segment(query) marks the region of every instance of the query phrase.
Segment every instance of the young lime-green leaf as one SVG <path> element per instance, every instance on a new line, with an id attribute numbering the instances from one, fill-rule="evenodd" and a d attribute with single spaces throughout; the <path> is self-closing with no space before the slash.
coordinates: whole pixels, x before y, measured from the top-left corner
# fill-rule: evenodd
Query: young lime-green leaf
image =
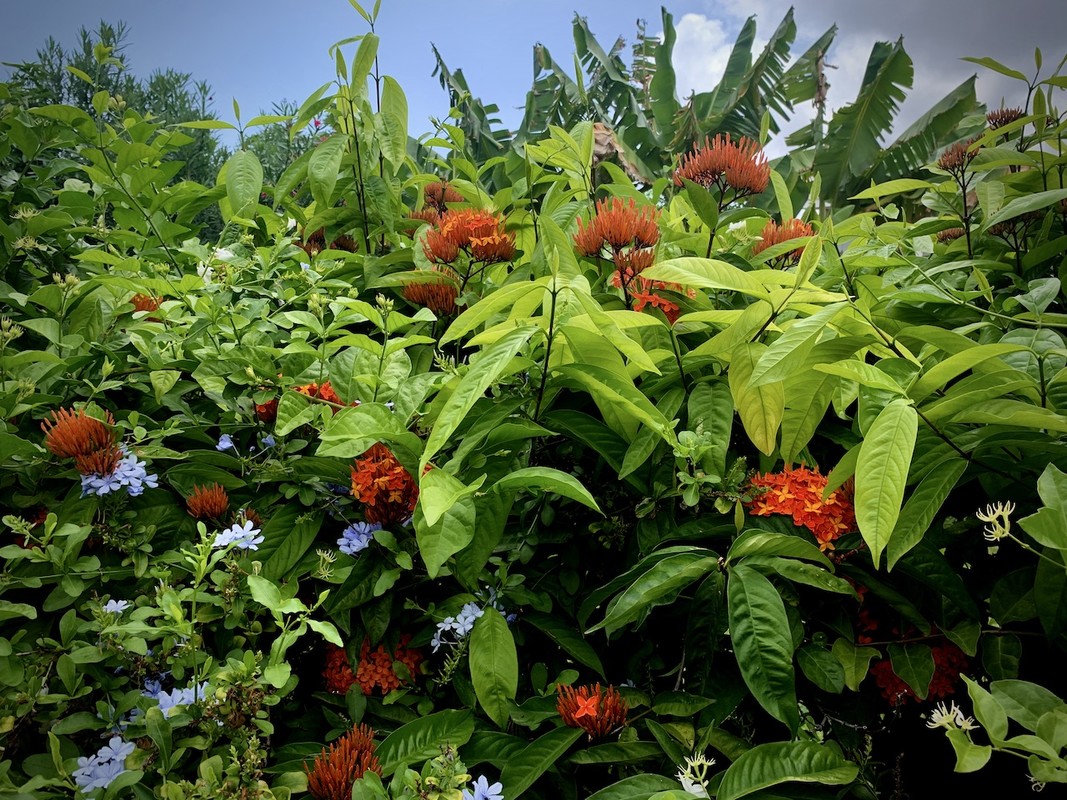
<path id="1" fill-rule="evenodd" d="M 955 772 L 962 773 L 974 772 L 979 770 L 987 764 L 992 754 L 992 747 L 988 745 L 977 745 L 972 742 L 965 731 L 952 729 L 946 732 L 956 756 Z"/>
<path id="2" fill-rule="evenodd" d="M 733 291 L 760 299 L 767 298 L 767 291 L 761 283 L 749 273 L 723 261 L 691 257 L 682 257 L 660 262 L 642 272 L 642 277 L 654 280 L 677 283 L 689 287 Z"/>
<path id="3" fill-rule="evenodd" d="M 1038 493 L 1045 505 L 1035 513 L 1019 520 L 1020 526 L 1039 544 L 1061 550 L 1067 550 L 1067 475 L 1052 464 L 1048 464 L 1039 478 L 1038 483 Z"/>
<path id="4" fill-rule="evenodd" d="M 505 370 L 520 350 L 539 327 L 525 326 L 510 331 L 481 352 L 477 360 L 463 377 L 444 405 L 427 440 L 420 466 L 420 472 L 447 443 L 475 403 Z"/>
<path id="5" fill-rule="evenodd" d="M 444 469 L 433 468 L 423 473 L 419 481 L 419 498 L 418 503 L 422 510 L 428 525 L 434 526 L 446 511 L 461 499 L 474 493 L 484 482 L 486 476 L 484 474 L 471 484 L 466 485 Z"/>
<path id="6" fill-rule="evenodd" d="M 238 150 L 228 159 L 226 167 L 226 191 L 233 215 L 241 217 L 251 216 L 259 200 L 263 185 L 263 169 L 256 155 L 249 150 Z"/>
<path id="7" fill-rule="evenodd" d="M 821 334 L 835 316 L 846 307 L 847 303 L 834 303 L 823 308 L 811 316 L 794 320 L 784 331 L 762 354 L 753 369 L 749 378 L 750 388 L 782 381 L 804 368 L 806 357 L 818 341 Z M 813 238 L 816 253 L 818 253 L 818 240 Z"/>
<path id="8" fill-rule="evenodd" d="M 347 144 L 347 137 L 342 134 L 334 134 L 315 147 L 308 163 L 308 177 L 311 190 L 318 211 L 328 208 L 337 181 L 341 163 Z"/>
<path id="9" fill-rule="evenodd" d="M 777 433 L 784 415 L 785 395 L 782 381 L 760 386 L 751 386 L 750 378 L 759 360 L 767 350 L 767 346 L 757 342 L 750 342 L 739 346 L 734 350 L 728 375 L 729 384 L 734 403 L 746 432 L 751 440 L 761 452 L 770 455 L 776 447 Z"/>
<path id="10" fill-rule="evenodd" d="M 857 521 L 862 535 L 870 550 L 875 567 L 879 565 L 881 554 L 889 542 L 899 515 L 917 432 L 918 417 L 914 408 L 900 398 L 889 403 L 878 415 L 861 445 L 857 462 L 855 485 L 855 504 Z"/>
<path id="11" fill-rule="evenodd" d="M 449 558 L 462 550 L 470 544 L 475 535 L 476 509 L 473 498 L 465 495 L 449 506 L 434 525 L 429 524 L 424 516 L 421 503 L 416 506 L 413 522 L 420 554 L 425 564 L 430 578 L 436 578 L 441 568 Z"/>
<path id="12" fill-rule="evenodd" d="M 875 185 L 849 198 L 854 200 L 869 199 L 877 200 L 889 196 L 919 190 L 935 188 L 935 184 L 927 181 L 915 179 L 895 179 Z"/>
<path id="13" fill-rule="evenodd" d="M 792 200 L 787 184 L 781 174 L 776 170 L 772 169 L 770 173 L 771 182 L 773 186 L 780 219 L 783 225 L 794 218 L 794 212 Z"/>
<path id="14" fill-rule="evenodd" d="M 858 774 L 860 768 L 842 757 L 836 747 L 816 742 L 774 742 L 757 745 L 744 753 L 728 767 L 719 786 L 717 800 L 737 800 L 767 788 L 789 782 L 813 783 L 827 785 L 844 785 L 852 782 Z"/>
<path id="15" fill-rule="evenodd" d="M 572 475 L 553 468 L 545 467 L 527 467 L 509 472 L 491 487 L 491 491 L 541 490 L 558 494 L 581 503 L 594 510 L 601 511 L 591 493 Z"/>
<path id="16" fill-rule="evenodd" d="M 797 704 L 793 663 L 793 644 L 790 625 L 783 601 L 774 585 L 759 572 L 742 564 L 731 568 L 727 585 L 730 636 L 737 662 L 746 685 L 763 708 L 772 716 L 785 724 L 792 734 L 799 727 L 799 712 Z"/>
<path id="17" fill-rule="evenodd" d="M 351 74 L 351 86 L 357 91 L 362 91 L 373 66 L 378 51 L 379 37 L 372 33 L 367 33 L 362 38 L 353 59 Z"/>
<path id="18" fill-rule="evenodd" d="M 518 663 L 515 642 L 504 616 L 493 608 L 489 606 L 476 621 L 470 636 L 469 664 L 472 683 L 480 705 L 489 717 L 501 728 L 506 728 L 509 718 L 509 707 L 514 701 L 518 684 Z"/>

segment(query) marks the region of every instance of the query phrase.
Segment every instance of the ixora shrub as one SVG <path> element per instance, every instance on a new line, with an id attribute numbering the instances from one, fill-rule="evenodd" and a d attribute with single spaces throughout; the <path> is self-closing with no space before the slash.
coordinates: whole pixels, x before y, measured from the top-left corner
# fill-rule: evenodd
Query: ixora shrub
<path id="1" fill-rule="evenodd" d="M 268 186 L 255 154 L 234 152 L 211 188 L 178 179 L 186 136 L 95 94 L 92 113 L 68 106 L 26 107 L 12 87 L 0 86 L 0 459 L 5 534 L 0 549 L 0 789 L 11 797 L 514 800 L 518 798 L 897 797 L 931 779 L 962 787 L 973 770 L 1012 789 L 1067 782 L 1067 688 L 1057 667 L 1067 646 L 1067 352 L 1061 279 L 1067 242 L 1062 120 L 1053 102 L 1063 77 L 1027 80 L 1027 108 L 992 113 L 976 139 L 976 120 L 917 177 L 891 178 L 821 211 L 818 172 L 790 188 L 755 138 L 728 126 L 642 185 L 597 152 L 598 128 L 585 121 L 479 161 L 464 130 L 450 122 L 410 147 L 403 91 L 375 68 L 374 17 L 353 3 L 373 30 L 334 50 L 337 74 L 289 119 L 292 131 L 323 119 L 321 140 Z M 226 225 L 218 241 L 202 241 L 198 214 L 216 204 Z"/>

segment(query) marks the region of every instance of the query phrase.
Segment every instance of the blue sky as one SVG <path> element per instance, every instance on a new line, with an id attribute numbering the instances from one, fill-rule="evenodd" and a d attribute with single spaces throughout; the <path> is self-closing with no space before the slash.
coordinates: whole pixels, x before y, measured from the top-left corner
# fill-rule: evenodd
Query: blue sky
<path id="1" fill-rule="evenodd" d="M 1035 44 L 1043 47 L 1046 70 L 1067 53 L 1067 2 L 1063 0 L 1018 0 L 996 4 L 974 0 L 798 0 L 791 4 L 778 0 L 666 0 L 679 34 L 675 60 L 682 92 L 707 89 L 718 81 L 735 34 L 747 16 L 756 14 L 759 40 L 766 38 L 793 4 L 799 31 L 793 53 L 798 55 L 834 21 L 840 30 L 829 56 L 832 108 L 853 99 L 873 42 L 904 36 L 905 47 L 915 61 L 916 81 L 899 119 L 902 125 L 915 118 L 970 74 L 979 73 L 979 96 L 991 105 L 1022 103 L 1009 80 L 959 60 L 963 55 L 992 56 L 1031 74 Z M 334 74 L 327 48 L 337 40 L 365 32 L 368 26 L 345 0 L 191 0 L 181 3 L 135 0 L 39 0 L 35 4 L 1 0 L 5 23 L 0 29 L 0 62 L 29 60 L 50 34 L 66 46 L 74 42 L 79 25 L 94 28 L 99 20 L 127 22 L 131 32 L 127 53 L 134 72 L 144 76 L 156 68 L 172 67 L 208 81 L 214 88 L 214 109 L 221 119 L 232 119 L 231 98 L 236 96 L 246 119 L 284 97 L 299 102 Z M 632 42 L 637 18 L 646 19 L 649 34 L 662 31 L 659 3 L 642 0 L 536 0 L 452 0 L 447 3 L 383 0 L 376 28 L 381 40 L 380 69 L 398 80 L 408 95 L 411 133 L 429 132 L 428 116 L 444 117 L 448 99 L 433 75 L 432 41 L 452 69 L 462 68 L 475 94 L 500 106 L 504 124 L 516 124 L 532 78 L 532 45 L 543 42 L 559 64 L 572 65 L 571 22 L 576 11 L 587 18 L 591 29 L 606 48 L 620 35 Z M 808 109 L 798 109 L 798 121 L 807 117 Z"/>

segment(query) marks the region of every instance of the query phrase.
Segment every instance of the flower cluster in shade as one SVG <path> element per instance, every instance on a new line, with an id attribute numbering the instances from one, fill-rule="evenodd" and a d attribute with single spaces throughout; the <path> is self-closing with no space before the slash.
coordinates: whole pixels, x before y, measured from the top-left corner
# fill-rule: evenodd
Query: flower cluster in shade
<path id="1" fill-rule="evenodd" d="M 576 688 L 568 685 L 557 685 L 557 710 L 564 723 L 568 726 L 584 729 L 588 734 L 590 739 L 602 739 L 626 723 L 628 705 L 619 692 L 612 685 L 603 689 L 598 682 L 595 686 L 583 685 Z"/>
<path id="2" fill-rule="evenodd" d="M 86 794 L 96 789 L 106 789 L 118 777 L 126 771 L 125 762 L 127 757 L 133 753 L 136 748 L 134 744 L 123 740 L 121 736 L 114 736 L 91 757 L 78 757 L 77 767 L 72 774 L 73 779 L 81 792 Z"/>
<path id="3" fill-rule="evenodd" d="M 356 670 L 352 669 L 344 649 L 328 644 L 325 667 L 322 673 L 327 691 L 342 695 L 353 685 L 358 685 L 363 695 L 369 695 L 378 689 L 383 696 L 405 684 L 408 678 L 398 674 L 394 665 L 398 663 L 403 665 L 409 675 L 414 676 L 424 659 L 422 652 L 406 646 L 411 640 L 409 633 L 401 636 L 395 648 L 389 651 L 383 643 L 372 651 L 369 639 L 364 639 Z"/>
<path id="4" fill-rule="evenodd" d="M 954 693 L 961 674 L 968 666 L 967 657 L 956 644 L 932 631 L 927 643 L 934 661 L 935 669 L 927 690 L 927 701 L 940 700 Z M 857 644 L 870 645 L 876 641 L 881 641 L 919 638 L 919 631 L 912 626 L 902 626 L 886 622 L 868 599 L 869 587 L 857 585 L 856 590 L 860 605 L 855 621 Z M 892 706 L 898 706 L 910 700 L 918 702 L 920 698 L 913 690 L 893 669 L 891 659 L 886 657 L 872 664 L 869 671 L 885 700 Z"/>
<path id="5" fill-rule="evenodd" d="M 750 514 L 757 516 L 786 515 L 791 517 L 795 525 L 805 527 L 813 533 L 821 549 L 826 551 L 835 549 L 833 542 L 843 534 L 856 529 L 855 511 L 852 501 L 842 489 L 834 490 L 824 501 L 823 494 L 827 486 L 827 479 L 817 471 L 802 466 L 780 472 L 756 475 L 748 486 L 754 493 L 753 499 L 746 504 Z"/>
<path id="6" fill-rule="evenodd" d="M 342 553 L 353 556 L 358 554 L 368 547 L 373 538 L 374 532 L 382 529 L 381 523 L 356 522 L 344 529 L 341 536 L 337 541 L 338 548 Z"/>
<path id="7" fill-rule="evenodd" d="M 477 209 L 459 209 L 446 211 L 440 215 L 433 228 L 426 232 L 423 242 L 423 250 L 428 260 L 435 264 L 453 264 L 462 253 L 466 253 L 470 261 L 488 264 L 509 261 L 515 256 L 515 235 L 505 231 L 503 221 L 497 214 Z"/>
<path id="8" fill-rule="evenodd" d="M 673 325 L 679 313 L 679 306 L 658 293 L 662 290 L 683 291 L 680 286 L 647 279 L 640 274 L 655 261 L 655 248 L 660 236 L 657 210 L 651 205 L 637 206 L 633 199 L 626 201 L 616 197 L 609 200 L 597 201 L 594 215 L 587 225 L 580 217 L 574 240 L 577 251 L 583 256 L 609 259 L 616 266 L 611 279 L 614 286 L 622 289 L 627 300 L 634 310 L 641 311 L 647 306 L 659 308 Z"/>
<path id="9" fill-rule="evenodd" d="M 330 745 L 328 749 L 324 747 L 310 768 L 304 762 L 304 768 L 308 778 L 308 790 L 316 800 L 351 800 L 353 783 L 370 771 L 380 776 L 382 772 L 380 762 L 375 752 L 374 731 L 362 723 L 354 727 Z"/>
<path id="10" fill-rule="evenodd" d="M 244 550 L 258 550 L 258 546 L 264 541 L 264 537 L 254 521 L 246 518 L 217 533 L 212 543 L 213 548 L 224 548 L 232 546 Z"/>
<path id="11" fill-rule="evenodd" d="M 438 317 L 455 315 L 457 311 L 456 300 L 459 293 L 458 277 L 449 267 L 434 266 L 431 271 L 420 272 L 419 275 L 432 274 L 438 277 L 431 281 L 419 281 L 406 284 L 403 289 L 404 298 L 413 304 L 430 309 Z"/>
<path id="12" fill-rule="evenodd" d="M 139 496 L 148 488 L 157 488 L 158 476 L 148 474 L 145 462 L 141 461 L 123 446 L 117 444 L 111 428 L 115 423 L 111 413 L 106 411 L 104 421 L 88 416 L 83 409 L 72 410 L 61 409 L 51 412 L 50 419 L 43 420 L 41 427 L 45 434 L 45 447 L 56 457 L 74 459 L 76 470 L 81 474 L 82 496 L 92 495 L 103 496 L 124 488 L 129 496 Z"/>
<path id="13" fill-rule="evenodd" d="M 728 133 L 716 135 L 713 140 L 706 137 L 703 144 L 699 144 L 683 158 L 673 174 L 674 185 L 681 186 L 688 180 L 707 189 L 717 188 L 720 198 L 720 209 L 729 201 L 736 200 L 749 195 L 762 193 L 767 187 L 770 177 L 770 167 L 767 157 L 758 142 L 743 136 L 736 141 Z"/>
<path id="14" fill-rule="evenodd" d="M 146 295 L 141 293 L 137 293 L 130 299 L 134 312 L 152 312 L 158 310 L 162 303 L 164 298 L 156 296 Z M 148 316 L 147 319 L 159 319 L 152 316 Z"/>
<path id="15" fill-rule="evenodd" d="M 351 482 L 352 494 L 364 507 L 364 515 L 367 522 L 374 524 L 385 525 L 403 522 L 412 517 L 418 498 L 418 488 L 412 477 L 385 445 L 377 443 L 355 460 L 351 470 Z"/>
<path id="16" fill-rule="evenodd" d="M 503 800 L 503 787 L 501 782 L 489 783 L 486 777 L 482 775 L 475 781 L 470 789 L 463 789 L 462 794 L 463 800 Z"/>
<path id="17" fill-rule="evenodd" d="M 773 246 L 796 239 L 813 235 L 814 231 L 810 224 L 798 219 L 791 219 L 780 226 L 773 220 L 768 220 L 760 234 L 760 240 L 754 244 L 752 252 L 754 256 Z M 798 247 L 779 256 L 774 261 L 775 265 L 784 266 L 789 262 L 796 264 L 800 259 L 804 248 Z"/>
<path id="18" fill-rule="evenodd" d="M 435 653 L 443 644 L 456 645 L 470 633 L 476 620 L 483 615 L 484 611 L 477 603 L 472 601 L 465 604 L 456 616 L 449 616 L 437 624 L 437 629 L 431 641 Z"/>
<path id="19" fill-rule="evenodd" d="M 308 256 L 313 257 L 326 248 L 325 229 L 321 228 L 309 234 L 305 231 L 303 240 L 294 241 L 295 245 L 304 249 Z M 358 243 L 351 235 L 343 234 L 331 240 L 329 244 L 329 249 L 339 250 L 354 253 L 358 251 Z"/>

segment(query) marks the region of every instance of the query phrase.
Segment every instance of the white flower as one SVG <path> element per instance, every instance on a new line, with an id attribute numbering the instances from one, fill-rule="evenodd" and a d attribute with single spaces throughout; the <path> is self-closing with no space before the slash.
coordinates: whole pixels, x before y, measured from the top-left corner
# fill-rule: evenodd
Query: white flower
<path id="1" fill-rule="evenodd" d="M 227 248 L 217 248 L 214 252 L 214 258 L 218 260 L 223 260 L 235 257 L 234 256 L 234 253 Z"/>
<path id="2" fill-rule="evenodd" d="M 704 798 L 709 798 L 707 787 L 709 779 L 707 774 L 710 767 L 716 763 L 714 758 L 708 758 L 702 754 L 692 757 L 687 757 L 684 764 L 679 766 L 679 770 L 676 776 L 684 791 L 697 797 Z"/>
<path id="3" fill-rule="evenodd" d="M 985 527 L 984 537 L 990 541 L 998 541 L 1010 534 L 1010 514 L 1015 510 L 1015 505 L 1010 502 L 1003 503 L 999 502 L 987 506 L 985 510 L 976 512 L 977 519 L 990 524 Z"/>
<path id="4" fill-rule="evenodd" d="M 213 282 L 214 273 L 211 267 L 201 262 L 197 267 L 197 274 L 204 280 L 205 284 L 209 284 Z"/>
<path id="5" fill-rule="evenodd" d="M 972 717 L 966 717 L 956 703 L 952 702 L 948 707 L 943 703 L 938 703 L 927 722 L 927 727 L 932 729 L 941 727 L 947 730 L 954 730 L 971 731 L 979 727 Z"/>

